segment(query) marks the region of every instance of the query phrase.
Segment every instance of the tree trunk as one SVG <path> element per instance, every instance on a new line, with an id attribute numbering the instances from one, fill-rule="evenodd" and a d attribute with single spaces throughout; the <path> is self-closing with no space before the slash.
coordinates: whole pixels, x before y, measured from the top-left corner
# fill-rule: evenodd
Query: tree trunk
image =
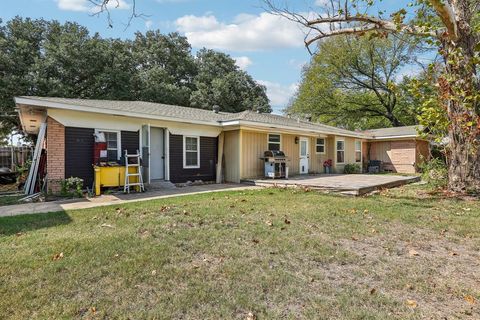
<path id="1" fill-rule="evenodd" d="M 474 47 L 476 43 L 475 37 L 470 28 L 470 15 L 464 1 L 458 1 L 459 5 L 456 9 L 458 28 L 458 38 L 454 41 L 448 39 L 444 40 L 442 53 L 444 57 L 446 66 L 446 75 L 440 78 L 439 83 L 443 101 L 446 105 L 450 121 L 449 132 L 448 186 L 451 191 L 464 193 L 469 192 L 480 193 L 480 154 L 479 147 L 480 127 L 477 109 L 479 103 L 478 88 L 479 84 L 476 75 L 476 69 L 474 59 Z"/>

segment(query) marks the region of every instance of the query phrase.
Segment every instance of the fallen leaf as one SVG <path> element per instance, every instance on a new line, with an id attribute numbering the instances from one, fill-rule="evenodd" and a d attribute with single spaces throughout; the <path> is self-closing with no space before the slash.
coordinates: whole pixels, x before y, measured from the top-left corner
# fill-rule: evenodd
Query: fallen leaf
<path id="1" fill-rule="evenodd" d="M 90 309 L 93 314 L 96 314 L 96 310 L 97 312 L 96 307 L 91 307 L 91 309 Z"/>
<path id="2" fill-rule="evenodd" d="M 407 306 L 411 307 L 412 308 L 416 308 L 417 306 L 417 302 L 415 300 L 407 299 L 406 302 Z"/>
<path id="3" fill-rule="evenodd" d="M 54 261 L 62 259 L 64 257 L 64 253 L 63 252 L 59 252 L 61 253 L 58 253 L 54 255 L 53 254 L 52 260 Z"/>
<path id="4" fill-rule="evenodd" d="M 356 236 L 352 236 L 351 239 L 355 241 L 358 241 L 358 238 Z"/>
<path id="5" fill-rule="evenodd" d="M 419 256 L 419 254 L 416 250 L 412 249 L 411 250 L 410 249 L 408 253 L 409 255 L 410 256 Z"/>
<path id="6" fill-rule="evenodd" d="M 468 303 L 473 305 L 473 303 L 474 305 L 476 301 L 475 299 L 472 295 L 469 295 L 465 296 L 465 299 Z"/>

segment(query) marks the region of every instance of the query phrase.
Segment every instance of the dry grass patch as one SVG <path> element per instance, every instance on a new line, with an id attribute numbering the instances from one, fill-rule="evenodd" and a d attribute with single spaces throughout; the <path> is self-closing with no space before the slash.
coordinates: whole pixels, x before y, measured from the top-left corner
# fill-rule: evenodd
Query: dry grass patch
<path id="1" fill-rule="evenodd" d="M 347 319 L 430 319 L 479 318 L 480 280 L 479 276 L 480 208 L 478 202 L 444 199 L 430 195 L 419 200 L 416 195 L 425 190 L 418 186 L 408 186 L 368 197 L 352 198 L 294 190 L 273 189 L 198 195 L 76 211 L 4 218 L 0 222 L 0 319 L 50 318 L 73 318 L 242 319 L 316 318 Z"/>

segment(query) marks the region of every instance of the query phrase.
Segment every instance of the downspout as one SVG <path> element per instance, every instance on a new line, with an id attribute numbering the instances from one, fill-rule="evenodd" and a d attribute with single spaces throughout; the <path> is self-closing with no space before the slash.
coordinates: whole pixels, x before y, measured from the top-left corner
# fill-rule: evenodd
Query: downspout
<path id="1" fill-rule="evenodd" d="M 223 172 L 222 167 L 223 167 L 223 163 L 224 143 L 224 132 L 222 131 L 219 136 L 218 139 L 218 153 L 217 158 L 216 177 L 216 183 L 219 184 L 223 182 L 222 176 Z"/>

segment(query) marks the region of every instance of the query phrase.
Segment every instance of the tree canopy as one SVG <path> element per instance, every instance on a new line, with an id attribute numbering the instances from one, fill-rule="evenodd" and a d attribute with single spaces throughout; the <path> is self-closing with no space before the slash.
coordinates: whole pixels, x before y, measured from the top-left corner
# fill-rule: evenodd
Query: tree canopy
<path id="1" fill-rule="evenodd" d="M 319 49 L 303 72 L 302 80 L 295 98 L 287 109 L 287 113 L 306 113 L 314 118 L 327 123 L 352 129 L 364 129 L 393 126 L 410 125 L 416 123 L 416 114 L 413 106 L 407 102 L 404 88 L 402 84 L 401 73 L 403 68 L 412 63 L 416 46 L 410 39 L 394 37 L 374 37 L 340 36 L 322 41 L 319 45 Z"/>
<path id="2" fill-rule="evenodd" d="M 0 119 L 4 134 L 18 127 L 18 118 L 14 109 L 13 96 L 27 95 L 124 100 L 139 100 L 209 109 L 216 104 L 224 111 L 236 112 L 249 109 L 271 112 L 265 87 L 255 82 L 251 76 L 237 67 L 234 60 L 229 55 L 209 50 L 200 50 L 195 56 L 186 38 L 177 33 L 163 34 L 159 31 L 149 31 L 145 33 L 136 33 L 134 39 L 130 40 L 103 38 L 98 34 L 91 35 L 88 29 L 76 23 L 28 19 L 17 17 L 5 23 L 0 20 Z"/>
<path id="3" fill-rule="evenodd" d="M 395 10 L 381 9 L 378 5 L 382 0 L 342 0 L 320 1 L 320 9 L 314 14 L 290 10 L 287 3 L 283 3 L 283 8 L 278 6 L 276 0 L 263 0 L 270 11 L 298 23 L 310 31 L 304 39 L 307 47 L 324 39 L 344 35 L 357 35 L 362 37 L 371 33 L 381 36 L 389 34 L 397 36 L 402 35 L 419 38 L 435 47 L 442 58 L 442 68 L 432 92 L 429 82 L 423 84 L 425 93 L 434 92 L 436 99 L 428 95 L 422 104 L 423 120 L 428 123 L 443 122 L 442 127 L 448 131 L 448 144 L 446 151 L 448 166 L 448 186 L 451 191 L 464 193 L 469 192 L 480 194 L 480 83 L 478 75 L 480 68 L 480 0 L 415 0 L 402 7 L 393 6 Z M 443 113 L 447 117 L 440 117 Z"/>

